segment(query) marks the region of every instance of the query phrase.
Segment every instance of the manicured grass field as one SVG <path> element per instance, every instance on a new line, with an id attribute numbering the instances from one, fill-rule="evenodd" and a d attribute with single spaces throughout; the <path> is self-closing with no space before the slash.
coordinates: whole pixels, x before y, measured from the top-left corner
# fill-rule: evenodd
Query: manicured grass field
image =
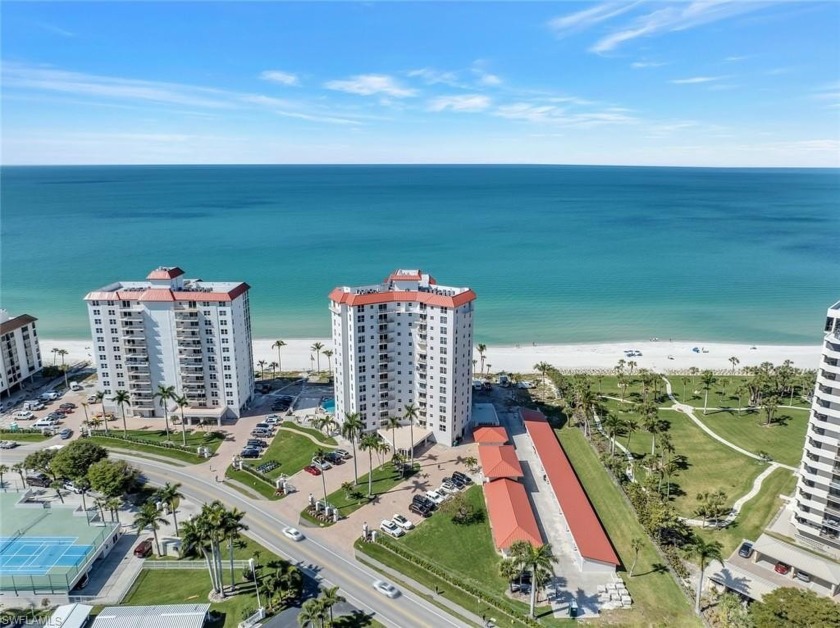
<path id="1" fill-rule="evenodd" d="M 625 571 L 633 564 L 634 554 L 631 545 L 633 537 L 644 540 L 632 579 L 623 574 L 634 603 L 631 610 L 606 615 L 608 623 L 645 626 L 700 626 L 699 622 L 693 615 L 690 603 L 670 574 L 662 568 L 663 562 L 653 544 L 638 522 L 634 512 L 606 471 L 580 430 L 569 428 L 555 430 L 575 470 L 622 561 Z"/>
<path id="2" fill-rule="evenodd" d="M 327 448 L 333 448 L 337 447 L 337 443 L 334 438 L 326 436 L 324 433 L 315 429 L 301 426 L 294 422 L 290 421 L 285 421 L 281 424 L 283 428 L 291 429 L 299 432 L 308 434 L 315 438 Z"/>
<path id="3" fill-rule="evenodd" d="M 225 476 L 241 484 L 252 488 L 265 498 L 271 500 L 277 500 L 282 498 L 275 494 L 275 488 L 251 474 L 247 472 L 234 469 L 232 465 L 225 470 Z M 251 493 L 243 490 L 239 491 L 251 498 Z M 235 484 L 230 484 L 234 488 L 240 488 Z"/>
<path id="4" fill-rule="evenodd" d="M 508 584 L 499 574 L 500 557 L 494 547 L 482 491 L 479 486 L 472 486 L 466 492 L 466 496 L 481 518 L 480 521 L 467 525 L 459 525 L 453 522 L 450 516 L 443 513 L 437 513 L 406 534 L 399 541 L 416 553 L 442 566 L 481 582 L 486 583 L 489 590 L 502 594 Z M 412 519 L 419 519 L 410 515 Z"/>
<path id="5" fill-rule="evenodd" d="M 357 488 L 359 497 L 348 496 L 346 491 L 340 488 L 328 494 L 327 502 L 338 508 L 342 516 L 347 516 L 362 506 L 368 503 L 368 481 L 370 473 L 360 476 Z M 404 476 L 396 470 L 391 462 L 386 463 L 373 469 L 372 474 L 371 487 L 373 496 L 384 494 L 392 490 L 398 485 L 410 479 L 413 474 Z M 327 471 L 325 478 L 327 482 L 327 489 L 333 488 L 330 482 L 330 471 Z M 420 469 L 419 464 L 415 464 L 414 474 Z M 345 465 L 352 463 L 348 460 Z"/>
<path id="6" fill-rule="evenodd" d="M 16 431 L 0 430 L 0 440 L 4 440 L 20 442 L 40 442 L 47 439 L 48 437 L 44 435 L 39 431 L 35 432 L 26 432 Z"/>
<path id="7" fill-rule="evenodd" d="M 214 437 L 212 431 L 201 431 L 188 428 L 186 435 L 186 446 L 195 449 L 200 446 L 206 447 L 215 453 L 223 439 Z M 128 430 L 127 437 L 139 439 L 155 444 L 164 443 L 167 439 L 166 430 Z M 183 445 L 183 439 L 180 426 L 170 426 L 169 440 L 176 445 Z M 109 422 L 109 429 L 112 436 L 123 436 L 123 431 L 114 426 L 112 422 Z"/>
<path id="8" fill-rule="evenodd" d="M 141 454 L 145 453 L 166 458 L 166 457 L 192 464 L 200 463 L 205 461 L 205 459 L 191 453 L 177 449 L 167 448 L 128 441 L 118 438 L 91 436 L 89 440 L 106 448 L 113 449 L 127 450 Z"/>
<path id="9" fill-rule="evenodd" d="M 793 466 L 799 464 L 808 424 L 809 411 L 804 409 L 779 408 L 775 421 L 770 426 L 766 426 L 766 418 L 763 412 L 748 412 L 714 411 L 704 416 L 701 411 L 694 414 L 717 434 L 729 441 L 753 453 L 767 452 L 774 461 Z"/>
<path id="10" fill-rule="evenodd" d="M 781 495 L 790 495 L 794 490 L 796 483 L 796 477 L 790 470 L 778 468 L 764 480 L 760 493 L 745 504 L 735 521 L 729 526 L 721 530 L 704 529 L 697 529 L 698 533 L 706 539 L 719 541 L 723 546 L 722 554 L 726 559 L 744 539 L 756 540 L 778 511 L 782 504 Z"/>
<path id="11" fill-rule="evenodd" d="M 317 450 L 324 447 L 318 445 L 307 437 L 283 430 L 278 430 L 265 452 L 258 462 L 254 462 L 255 466 L 263 462 L 274 461 L 279 463 L 279 467 L 267 474 L 270 478 L 275 478 L 282 474 L 291 476 L 298 472 L 310 463 Z"/>

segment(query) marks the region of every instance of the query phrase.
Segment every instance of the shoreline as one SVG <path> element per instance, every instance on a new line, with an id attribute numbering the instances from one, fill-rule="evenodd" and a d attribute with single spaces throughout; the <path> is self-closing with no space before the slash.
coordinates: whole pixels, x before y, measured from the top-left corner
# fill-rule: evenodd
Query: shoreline
<path id="1" fill-rule="evenodd" d="M 796 368 L 817 369 L 822 348 L 820 344 L 808 345 L 754 345 L 747 343 L 731 343 L 692 341 L 672 341 L 660 339 L 655 340 L 600 343 L 487 345 L 484 362 L 485 369 L 496 373 L 503 371 L 510 373 L 533 373 L 535 364 L 545 362 L 561 370 L 591 370 L 611 371 L 620 359 L 635 361 L 638 367 L 659 371 L 686 371 L 693 367 L 721 372 L 732 371 L 734 366 L 728 361 L 731 356 L 739 359 L 737 369 L 770 361 L 777 366 L 790 359 Z M 280 350 L 283 370 L 309 370 L 317 362 L 311 349 L 312 343 L 321 342 L 324 349 L 332 349 L 332 341 L 328 338 L 285 339 L 286 345 Z M 52 348 L 67 349 L 66 364 L 92 360 L 91 340 L 60 340 L 39 338 L 44 366 L 53 364 Z M 253 339 L 255 370 L 260 359 L 266 362 L 266 371 L 270 373 L 269 363 L 278 361 L 277 349 L 271 349 L 274 339 Z M 629 349 L 641 351 L 642 356 L 628 357 L 623 352 Z M 327 371 L 327 358 L 322 354 L 320 360 L 321 371 Z M 474 349 L 477 370 L 481 364 L 479 353 Z"/>

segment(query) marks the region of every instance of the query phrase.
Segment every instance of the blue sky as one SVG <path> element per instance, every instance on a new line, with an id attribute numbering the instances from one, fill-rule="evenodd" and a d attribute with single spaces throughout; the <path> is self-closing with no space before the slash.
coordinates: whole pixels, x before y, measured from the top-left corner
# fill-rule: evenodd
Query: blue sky
<path id="1" fill-rule="evenodd" d="M 222 163 L 535 163 L 735 166 L 840 166 L 840 2 L 698 1 L 369 3 L 80 2 L 4 2 L 2 25 L 2 164 Z"/>

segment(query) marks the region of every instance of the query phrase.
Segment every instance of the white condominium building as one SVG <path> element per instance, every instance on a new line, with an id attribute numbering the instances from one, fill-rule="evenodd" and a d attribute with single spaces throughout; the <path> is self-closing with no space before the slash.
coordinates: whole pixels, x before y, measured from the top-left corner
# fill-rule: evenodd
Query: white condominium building
<path id="1" fill-rule="evenodd" d="M 135 414 L 147 417 L 163 416 L 160 401 L 154 397 L 159 385 L 174 387 L 177 395 L 186 397 L 190 404 L 184 415 L 192 419 L 220 419 L 231 416 L 238 417 L 243 407 L 250 401 L 254 385 L 250 312 L 247 283 L 238 282 L 213 282 L 184 278 L 184 271 L 176 267 L 160 267 L 151 272 L 144 281 L 115 282 L 86 295 L 100 390 L 110 397 L 118 390 L 127 390 L 131 397 L 131 406 Z M 180 414 L 180 410 L 171 400 L 168 404 L 170 412 Z"/>
<path id="2" fill-rule="evenodd" d="M 357 287 L 337 287 L 329 294 L 335 367 L 335 407 L 337 420 L 342 421 L 347 413 L 358 413 L 364 422 L 366 431 L 379 430 L 390 416 L 403 417 L 407 404 L 413 404 L 418 410 L 417 424 L 430 432 L 438 443 L 453 445 L 462 437 L 470 419 L 473 323 L 475 293 L 469 288 L 440 286 L 433 277 L 419 270 L 397 270 L 381 283 Z"/>
<path id="3" fill-rule="evenodd" d="M 37 373 L 42 367 L 41 355 L 35 325 L 36 318 L 26 314 L 11 318 L 6 310 L 0 310 L 0 394 L 9 393 L 22 383 L 24 379 Z"/>
<path id="4" fill-rule="evenodd" d="M 828 309 L 821 360 L 817 370 L 817 377 L 802 462 L 802 472 L 798 481 L 794 522 L 797 532 L 804 537 L 840 551 L 840 301 Z"/>

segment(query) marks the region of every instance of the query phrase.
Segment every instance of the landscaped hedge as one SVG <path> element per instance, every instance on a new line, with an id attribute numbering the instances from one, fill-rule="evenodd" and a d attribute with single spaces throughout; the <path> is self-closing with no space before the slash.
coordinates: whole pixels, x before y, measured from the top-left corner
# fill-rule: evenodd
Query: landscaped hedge
<path id="1" fill-rule="evenodd" d="M 171 442 L 155 441 L 132 436 L 127 436 L 114 432 L 113 430 L 106 433 L 104 430 L 90 430 L 89 435 L 101 438 L 105 438 L 130 442 L 163 449 L 172 449 L 181 451 L 192 454 L 198 457 L 196 450 L 198 446 L 186 446 Z"/>
<path id="2" fill-rule="evenodd" d="M 497 595 L 486 592 L 486 586 L 471 579 L 453 575 L 451 571 L 443 568 L 415 554 L 386 536 L 379 534 L 377 538 L 377 543 L 398 556 L 427 571 L 442 580 L 494 608 L 514 620 L 530 626 L 541 626 L 539 622 L 534 619 L 522 614 L 507 600 Z"/>
<path id="3" fill-rule="evenodd" d="M 16 430 L 4 429 L 0 429 L 0 435 L 8 434 L 11 435 L 19 434 L 24 434 L 43 435 L 43 433 L 40 429 L 28 428 L 21 428 Z"/>
<path id="4" fill-rule="evenodd" d="M 275 488 L 275 484 L 273 480 L 269 477 L 248 464 L 243 463 L 241 466 L 241 470 L 253 476 L 269 485 L 273 488 Z"/>

